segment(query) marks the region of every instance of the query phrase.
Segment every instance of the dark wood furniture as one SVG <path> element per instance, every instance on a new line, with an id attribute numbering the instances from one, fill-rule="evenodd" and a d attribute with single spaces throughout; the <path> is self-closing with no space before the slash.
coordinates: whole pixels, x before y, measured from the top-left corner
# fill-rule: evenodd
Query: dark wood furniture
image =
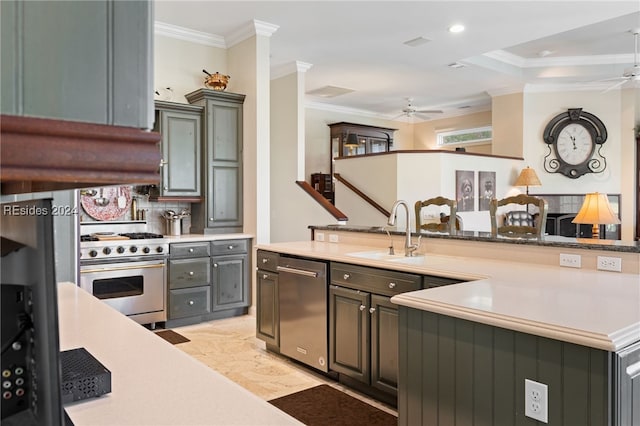
<path id="1" fill-rule="evenodd" d="M 388 152 L 392 146 L 394 133 L 397 129 L 343 122 L 329 124 L 330 130 L 330 175 L 333 179 L 334 171 L 334 158 Z M 332 187 L 331 192 L 335 190 Z"/>

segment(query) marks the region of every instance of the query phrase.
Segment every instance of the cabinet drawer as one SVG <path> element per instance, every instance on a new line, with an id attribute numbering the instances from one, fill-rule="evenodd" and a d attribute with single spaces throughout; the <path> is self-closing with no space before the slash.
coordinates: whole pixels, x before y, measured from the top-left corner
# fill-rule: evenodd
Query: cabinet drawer
<path id="1" fill-rule="evenodd" d="M 210 286 L 204 286 L 202 287 L 198 287 L 174 290 L 170 290 L 169 295 L 169 319 L 173 319 L 205 314 L 210 312 Z"/>
<path id="2" fill-rule="evenodd" d="M 331 282 L 337 285 L 367 291 L 378 294 L 392 296 L 401 293 L 418 290 L 422 288 L 422 276 L 418 275 L 348 264 L 335 263 L 331 263 Z"/>
<path id="3" fill-rule="evenodd" d="M 462 280 L 451 278 L 433 276 L 424 276 L 424 285 L 423 283 L 424 288 L 429 288 L 442 286 L 454 284 L 464 282 L 464 280 Z"/>
<path id="4" fill-rule="evenodd" d="M 261 250 L 257 250 L 257 269 L 273 272 L 277 272 L 277 268 L 279 259 L 279 254 L 277 253 Z"/>
<path id="5" fill-rule="evenodd" d="M 193 242 L 195 243 L 190 243 L 170 244 L 170 257 L 189 257 L 210 256 L 210 246 L 209 242 Z"/>
<path id="6" fill-rule="evenodd" d="M 202 257 L 193 259 L 173 259 L 169 261 L 169 288 L 172 289 L 184 288 L 207 285 L 210 284 L 210 257 Z"/>
<path id="7" fill-rule="evenodd" d="M 237 239 L 239 240 L 226 240 L 212 241 L 211 244 L 212 251 L 212 255 L 220 255 L 242 253 L 246 253 L 248 249 L 248 244 L 247 240 Z"/>

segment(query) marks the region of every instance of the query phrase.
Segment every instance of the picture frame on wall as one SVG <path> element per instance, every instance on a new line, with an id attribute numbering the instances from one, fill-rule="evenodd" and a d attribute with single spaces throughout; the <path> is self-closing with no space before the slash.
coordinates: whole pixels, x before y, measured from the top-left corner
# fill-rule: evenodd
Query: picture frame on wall
<path id="1" fill-rule="evenodd" d="M 456 190 L 457 212 L 463 212 L 474 211 L 475 203 L 475 171 L 464 171 L 458 170 L 456 173 Z"/>
<path id="2" fill-rule="evenodd" d="M 478 171 L 478 211 L 488 211 L 491 199 L 495 198 L 496 190 L 496 171 Z"/>

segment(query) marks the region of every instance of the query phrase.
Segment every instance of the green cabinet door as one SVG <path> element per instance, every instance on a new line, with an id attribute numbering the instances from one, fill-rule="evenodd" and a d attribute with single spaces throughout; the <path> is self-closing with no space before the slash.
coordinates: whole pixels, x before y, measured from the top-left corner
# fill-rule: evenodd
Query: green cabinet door
<path id="1" fill-rule="evenodd" d="M 370 353 L 369 349 L 370 345 L 369 335 L 370 331 L 369 311 L 370 305 L 369 293 L 331 285 L 329 291 L 329 325 L 330 369 L 348 376 L 366 384 L 370 384 L 370 368 L 369 359 Z"/>
<path id="2" fill-rule="evenodd" d="M 162 135 L 161 149 L 162 153 L 161 183 L 159 197 L 201 197 L 201 123 L 202 107 L 156 102 L 156 120 L 155 127 Z"/>
<path id="3" fill-rule="evenodd" d="M 202 232 L 207 233 L 238 232 L 242 230 L 243 221 L 242 142 L 242 124 L 244 95 L 203 89 L 184 95 L 191 104 L 204 106 L 203 180 L 204 202 L 192 205 L 192 225 L 191 232 L 198 233 Z"/>
<path id="4" fill-rule="evenodd" d="M 377 295 L 372 295 L 370 312 L 371 314 L 371 385 L 389 394 L 397 395 L 398 367 L 398 310 L 397 306 L 391 302 L 389 297 Z"/>
<path id="5" fill-rule="evenodd" d="M 248 257 L 246 253 L 241 255 L 212 257 L 212 311 L 218 311 L 237 308 L 242 308 L 250 305 L 250 301 L 248 279 Z"/>
<path id="6" fill-rule="evenodd" d="M 84 1 L 25 1 L 3 0 L 0 4 L 2 51 L 2 99 L 1 110 L 3 114 L 61 119 L 65 120 L 150 129 L 153 123 L 153 41 L 152 2 L 145 0 L 124 1 L 108 0 Z"/>

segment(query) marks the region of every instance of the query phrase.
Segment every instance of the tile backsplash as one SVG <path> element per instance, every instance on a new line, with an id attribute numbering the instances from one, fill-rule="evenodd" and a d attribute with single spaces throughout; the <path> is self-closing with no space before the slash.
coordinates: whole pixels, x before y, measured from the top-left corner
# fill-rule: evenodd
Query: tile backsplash
<path id="1" fill-rule="evenodd" d="M 130 199 L 135 198 L 137 203 L 137 209 L 145 211 L 146 231 L 161 234 L 167 234 L 166 224 L 161 214 L 167 210 L 172 210 L 179 212 L 186 208 L 189 212 L 191 208 L 191 203 L 187 202 L 161 202 L 149 201 L 148 195 L 143 194 L 136 192 L 136 187 L 130 186 L 121 186 L 129 189 Z M 80 212 L 80 220 L 82 224 L 100 222 L 105 224 L 109 221 L 99 221 L 90 216 L 85 209 L 81 207 Z M 122 216 L 113 219 L 113 221 L 123 222 L 132 221 L 132 211 L 130 200 L 125 211 L 124 209 Z M 187 216 L 182 219 L 182 234 L 188 234 L 191 224 L 191 217 Z M 95 188 L 98 192 L 101 188 Z M 110 187 L 104 187 L 105 190 Z"/>

